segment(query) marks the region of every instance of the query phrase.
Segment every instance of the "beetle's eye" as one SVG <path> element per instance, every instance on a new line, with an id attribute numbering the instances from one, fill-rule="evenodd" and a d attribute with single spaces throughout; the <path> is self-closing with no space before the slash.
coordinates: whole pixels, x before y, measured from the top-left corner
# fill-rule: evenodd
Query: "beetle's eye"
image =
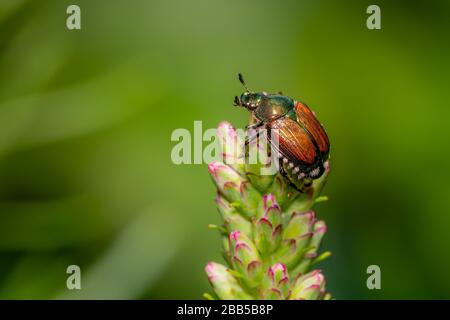
<path id="1" fill-rule="evenodd" d="M 242 94 L 240 98 L 240 99 L 243 104 L 247 104 L 250 100 L 249 94 L 246 92 Z"/>

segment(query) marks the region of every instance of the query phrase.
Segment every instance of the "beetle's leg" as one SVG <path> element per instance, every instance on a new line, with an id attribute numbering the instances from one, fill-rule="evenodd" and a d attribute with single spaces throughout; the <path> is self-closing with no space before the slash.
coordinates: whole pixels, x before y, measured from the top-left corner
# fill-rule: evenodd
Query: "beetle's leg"
<path id="1" fill-rule="evenodd" d="M 313 180 L 308 178 L 306 178 L 304 183 L 304 187 L 305 189 L 311 187 L 311 186 L 313 182 Z"/>
<path id="2" fill-rule="evenodd" d="M 247 134 L 250 129 L 250 131 L 254 131 L 256 130 L 256 133 L 251 136 L 246 137 L 245 143 L 244 146 L 245 148 L 252 142 L 257 138 L 259 137 L 259 130 L 257 130 L 259 128 L 263 126 L 265 122 L 261 121 L 260 122 L 246 126 L 246 132 Z"/>
<path id="3" fill-rule="evenodd" d="M 246 132 L 247 134 L 249 130 L 251 131 L 255 131 L 255 133 L 254 134 L 250 136 L 246 136 L 245 142 L 243 148 L 244 148 L 243 157 L 246 157 L 249 144 L 253 142 L 257 139 L 259 139 L 260 133 L 258 129 L 259 128 L 265 125 L 266 124 L 262 121 L 259 122 L 251 125 L 246 126 Z"/>
<path id="4" fill-rule="evenodd" d="M 255 134 L 249 137 L 247 136 L 245 139 L 245 140 L 243 148 L 243 153 L 242 157 L 246 157 L 248 149 L 249 144 L 253 142 L 254 141 L 259 138 L 259 134 L 258 130 Z"/>
<path id="5" fill-rule="evenodd" d="M 244 128 L 247 130 L 251 130 L 256 129 L 264 125 L 264 123 L 265 122 L 261 121 L 254 124 L 248 125 Z"/>
<path id="6" fill-rule="evenodd" d="M 267 142 L 266 146 L 268 147 L 267 154 L 270 159 L 271 159 L 270 161 L 272 161 L 272 150 L 271 137 L 271 131 L 270 127 L 268 127 L 267 132 Z"/>
<path id="7" fill-rule="evenodd" d="M 246 137 L 244 145 L 245 150 L 249 145 L 251 143 L 259 137 L 259 133 L 257 133 L 252 136 L 248 137 Z"/>
<path id="8" fill-rule="evenodd" d="M 279 162 L 279 172 L 281 175 L 283 177 L 288 181 L 290 182 L 290 179 L 288 177 L 286 172 L 283 167 L 283 162 L 282 157 L 280 157 Z"/>

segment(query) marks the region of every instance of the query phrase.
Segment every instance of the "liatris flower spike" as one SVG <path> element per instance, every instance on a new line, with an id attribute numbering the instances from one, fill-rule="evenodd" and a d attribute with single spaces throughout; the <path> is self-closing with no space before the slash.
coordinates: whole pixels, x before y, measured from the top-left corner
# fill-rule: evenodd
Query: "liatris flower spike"
<path id="1" fill-rule="evenodd" d="M 223 162 L 214 162 L 209 164 L 208 169 L 217 188 L 216 205 L 223 221 L 223 227 L 211 226 L 221 232 L 223 253 L 227 266 L 213 262 L 208 263 L 205 269 L 216 296 L 220 299 L 331 299 L 325 288 L 325 279 L 320 270 L 310 270 L 314 265 L 329 256 L 329 252 L 318 254 L 319 247 L 326 230 L 325 222 L 317 219 L 313 209 L 314 204 L 327 199 L 319 196 L 329 172 L 328 161 L 325 165 L 325 172 L 323 176 L 313 181 L 312 185 L 301 193 L 294 188 L 278 173 L 261 175 L 261 168 L 271 165 L 268 151 L 260 152 L 260 159 L 254 164 L 249 164 L 244 159 L 244 142 L 230 123 L 222 122 L 218 128 L 218 136 L 223 152 Z M 257 142 L 250 142 L 247 149 L 249 153 L 261 148 Z M 210 294 L 204 294 L 209 298 L 213 298 Z"/>

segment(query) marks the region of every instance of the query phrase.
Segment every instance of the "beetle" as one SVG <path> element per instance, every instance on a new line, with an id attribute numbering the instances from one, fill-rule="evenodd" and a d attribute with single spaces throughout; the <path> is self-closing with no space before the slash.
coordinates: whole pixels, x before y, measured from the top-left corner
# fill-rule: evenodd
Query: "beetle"
<path id="1" fill-rule="evenodd" d="M 252 115 L 254 123 L 248 126 L 246 130 L 263 128 L 267 129 L 267 141 L 279 155 L 279 172 L 296 189 L 301 192 L 311 185 L 314 179 L 321 177 L 325 171 L 325 164 L 329 157 L 330 147 L 330 142 L 325 130 L 316 117 L 314 112 L 304 103 L 295 100 L 279 92 L 274 94 L 263 92 L 253 92 L 248 89 L 242 76 L 239 72 L 238 77 L 245 90 L 239 97 L 235 96 L 234 105 L 246 108 Z M 249 143 L 253 138 L 246 138 L 246 147 Z"/>

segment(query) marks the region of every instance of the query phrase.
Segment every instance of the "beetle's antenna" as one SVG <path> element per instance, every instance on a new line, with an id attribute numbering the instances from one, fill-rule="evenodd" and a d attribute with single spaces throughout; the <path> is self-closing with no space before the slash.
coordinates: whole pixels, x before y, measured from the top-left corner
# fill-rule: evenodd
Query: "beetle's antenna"
<path id="1" fill-rule="evenodd" d="M 243 77 L 241 73 L 238 73 L 238 76 L 239 80 L 246 90 L 247 92 L 251 92 L 250 91 L 246 85 Z"/>
<path id="2" fill-rule="evenodd" d="M 240 106 L 241 104 L 239 99 L 236 95 L 234 101 L 234 106 Z"/>

